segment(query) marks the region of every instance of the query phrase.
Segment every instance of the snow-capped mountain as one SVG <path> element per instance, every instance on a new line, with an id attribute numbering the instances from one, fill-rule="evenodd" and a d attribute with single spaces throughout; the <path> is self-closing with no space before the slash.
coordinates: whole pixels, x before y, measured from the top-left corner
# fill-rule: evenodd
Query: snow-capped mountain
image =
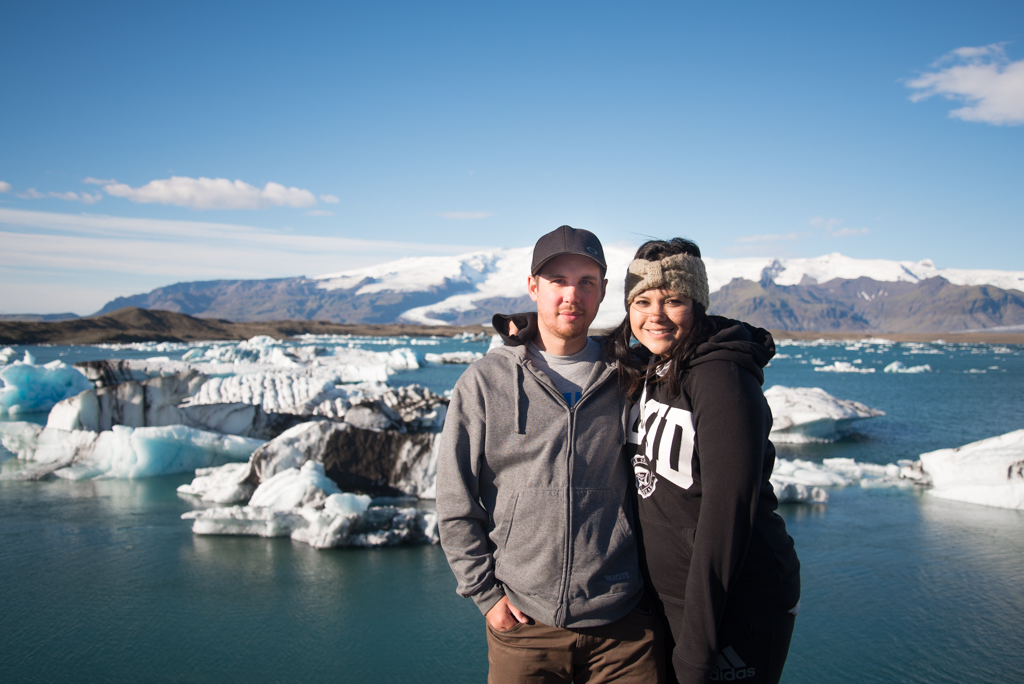
<path id="1" fill-rule="evenodd" d="M 916 262 L 850 258 L 837 253 L 811 258 L 775 259 L 767 258 L 705 259 L 712 296 L 712 312 L 730 315 L 774 328 L 817 330 L 959 330 L 1024 324 L 1024 272 L 937 268 L 929 259 Z M 493 312 L 532 309 L 525 287 L 533 248 L 512 248 L 481 251 L 457 256 L 405 258 L 382 264 L 315 277 L 254 281 L 220 281 L 180 283 L 142 295 L 114 300 L 98 313 L 106 313 L 125 306 L 165 309 L 193 315 L 241 320 L 326 319 L 340 322 L 385 323 L 401 321 L 425 324 L 466 324 L 488 321 Z M 595 327 L 610 327 L 622 320 L 624 273 L 636 247 L 615 243 L 606 247 L 609 287 Z M 941 320 L 943 328 L 935 328 L 930 322 Z"/>

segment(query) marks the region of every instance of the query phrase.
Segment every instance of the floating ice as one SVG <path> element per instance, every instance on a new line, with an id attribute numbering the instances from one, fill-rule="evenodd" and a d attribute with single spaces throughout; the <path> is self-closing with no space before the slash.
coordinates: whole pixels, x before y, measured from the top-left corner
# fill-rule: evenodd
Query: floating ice
<path id="1" fill-rule="evenodd" d="M 939 450 L 921 454 L 921 465 L 931 479 L 933 487 L 929 492 L 932 496 L 988 506 L 1024 510 L 1024 429 L 986 439 L 955 448 Z"/>
<path id="2" fill-rule="evenodd" d="M 248 501 L 257 487 L 249 481 L 251 472 L 250 462 L 243 463 L 231 463 L 221 466 L 206 468 L 198 468 L 195 472 L 195 477 L 191 483 L 179 486 L 177 490 L 180 493 L 196 496 L 205 501 L 222 504 L 240 504 Z"/>
<path id="3" fill-rule="evenodd" d="M 0 415 L 8 414 L 14 416 L 25 413 L 47 411 L 60 401 L 68 397 L 74 396 L 87 389 L 92 389 L 93 385 L 82 372 L 58 360 L 41 366 L 30 363 L 17 361 L 0 369 L 0 379 L 4 383 L 0 390 Z M 26 352 L 26 359 L 32 360 L 30 353 Z"/>
<path id="4" fill-rule="evenodd" d="M 896 464 L 882 464 L 859 463 L 847 458 L 824 459 L 821 464 L 799 459 L 790 460 L 778 458 L 770 480 L 780 503 L 797 502 L 817 503 L 828 501 L 828 493 L 822 488 L 831 487 L 842 487 L 858 484 L 863 488 L 881 488 L 885 487 L 908 488 L 921 484 L 919 471 L 915 470 L 913 461 L 903 460 Z"/>
<path id="5" fill-rule="evenodd" d="M 349 546 L 391 546 L 401 544 L 437 543 L 436 513 L 409 508 L 382 507 L 370 508 L 371 497 L 340 492 L 335 484 L 326 477 L 323 464 L 308 460 L 302 467 L 283 470 L 262 484 L 253 495 L 250 505 L 203 509 L 184 513 L 181 518 L 194 520 L 193 533 L 202 535 L 223 534 L 271 537 L 287 536 L 319 549 Z"/>
<path id="6" fill-rule="evenodd" d="M 835 361 L 832 365 L 817 366 L 813 369 L 816 371 L 825 372 L 848 373 L 862 373 L 866 374 L 875 372 L 875 368 L 860 368 L 852 363 L 841 361 Z"/>
<path id="7" fill-rule="evenodd" d="M 425 362 L 429 364 L 463 364 L 467 365 L 482 358 L 483 354 L 479 352 L 467 351 L 460 351 L 458 352 L 449 352 L 438 354 L 428 353 L 424 355 Z"/>
<path id="8" fill-rule="evenodd" d="M 911 374 L 932 372 L 932 370 L 929 364 L 908 367 L 900 361 L 895 361 L 884 367 L 883 372 L 888 373 L 911 373 Z"/>
<path id="9" fill-rule="evenodd" d="M 835 441 L 849 431 L 852 421 L 885 415 L 883 411 L 871 408 L 859 402 L 835 398 L 820 388 L 792 388 L 776 385 L 763 392 L 773 414 L 773 425 L 770 437 L 776 443 L 803 443 Z"/>
<path id="10" fill-rule="evenodd" d="M 15 359 L 17 355 L 17 351 L 10 347 L 5 347 L 2 349 L 0 349 L 0 365 L 3 365 L 11 363 L 11 361 Z"/>
<path id="11" fill-rule="evenodd" d="M 35 462 L 35 467 L 9 473 L 12 479 L 35 479 L 52 473 L 58 476 L 76 480 L 102 476 L 128 479 L 186 472 L 234 461 L 246 461 L 262 441 L 198 430 L 183 426 L 133 428 L 120 425 L 100 433 L 78 430 L 69 431 L 38 427 L 25 423 L 0 423 L 0 433 L 4 447 L 25 461 Z"/>

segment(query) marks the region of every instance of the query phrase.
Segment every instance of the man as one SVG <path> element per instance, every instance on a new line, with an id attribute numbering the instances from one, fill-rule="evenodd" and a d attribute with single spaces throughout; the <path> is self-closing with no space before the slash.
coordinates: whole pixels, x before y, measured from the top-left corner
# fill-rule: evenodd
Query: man
<path id="1" fill-rule="evenodd" d="M 625 401 L 617 385 L 615 366 L 602 358 L 601 345 L 587 334 L 606 292 L 606 267 L 602 245 L 592 233 L 563 226 L 537 240 L 527 287 L 538 313 L 536 338 L 528 345 L 499 347 L 469 367 L 454 387 L 444 429 L 438 463 L 437 506 L 441 544 L 458 581 L 458 594 L 472 598 L 485 617 L 491 682 L 660 682 L 663 668 L 653 612 L 640 604 L 643 590 L 638 564 L 627 462 L 620 452 L 625 439 Z"/>

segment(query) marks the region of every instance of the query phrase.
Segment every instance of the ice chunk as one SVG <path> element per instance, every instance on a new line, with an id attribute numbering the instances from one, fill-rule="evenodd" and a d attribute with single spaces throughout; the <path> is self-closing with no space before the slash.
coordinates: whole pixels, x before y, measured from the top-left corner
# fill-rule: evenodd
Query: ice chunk
<path id="1" fill-rule="evenodd" d="M 803 443 L 835 441 L 848 432 L 853 421 L 885 415 L 883 411 L 877 410 L 855 401 L 836 398 L 820 388 L 792 388 L 776 385 L 763 392 L 773 414 L 773 425 L 770 437 L 775 443 Z"/>
<path id="2" fill-rule="evenodd" d="M 376 431 L 360 429 L 347 424 L 330 421 L 312 421 L 295 426 L 259 448 L 253 455 L 252 466 L 257 479 L 262 482 L 289 468 L 297 468 L 309 461 L 321 462 L 343 488 L 394 494 L 400 493 L 421 498 L 434 498 L 440 435 L 436 433 L 400 433 L 392 430 Z"/>
<path id="3" fill-rule="evenodd" d="M 3 383 L 0 393 L 0 415 L 8 414 L 14 416 L 25 413 L 48 411 L 58 402 L 92 388 L 92 384 L 82 372 L 58 360 L 41 366 L 30 363 L 16 362 L 0 369 L 0 379 Z M 32 359 L 31 354 L 26 351 L 26 359 Z"/>
<path id="4" fill-rule="evenodd" d="M 193 511 L 182 515 L 182 519 L 192 519 L 194 534 L 231 534 L 269 537 L 286 536 L 318 548 L 349 546 L 387 546 L 405 543 L 437 543 L 436 514 L 411 508 L 400 509 L 392 507 L 370 508 L 371 497 L 340 492 L 335 484 L 326 477 L 323 464 L 308 460 L 302 467 L 283 470 L 257 488 L 248 506 L 237 506 Z"/>
<path id="5" fill-rule="evenodd" d="M 259 485 L 248 503 L 252 506 L 267 507 L 277 509 L 286 509 L 302 507 L 322 507 L 328 496 L 342 493 L 335 483 L 326 476 L 323 464 L 311 460 L 306 462 L 299 468 L 290 468 L 279 472 Z"/>
<path id="6" fill-rule="evenodd" d="M 32 430 L 24 427 L 26 423 L 0 423 L 4 446 L 23 460 L 35 462 L 37 467 L 11 476 L 16 479 L 38 478 L 63 468 L 74 467 L 67 472 L 55 474 L 73 479 L 101 476 L 130 479 L 185 472 L 235 461 L 246 461 L 262 441 L 198 430 L 183 426 L 133 428 L 116 425 L 112 430 L 99 433 L 79 430 L 67 431 L 50 428 Z"/>
<path id="7" fill-rule="evenodd" d="M 11 347 L 5 347 L 2 349 L 0 349 L 0 365 L 5 365 L 10 363 L 17 356 L 17 352 Z"/>
<path id="8" fill-rule="evenodd" d="M 447 352 L 439 354 L 429 353 L 424 355 L 424 360 L 429 364 L 463 364 L 468 365 L 479 359 L 483 358 L 483 354 L 479 352 L 467 351 L 462 351 L 458 352 Z"/>
<path id="9" fill-rule="evenodd" d="M 1024 429 L 953 448 L 939 450 L 921 454 L 920 459 L 924 471 L 930 476 L 933 486 L 928 494 L 941 498 L 997 507 L 1024 510 Z"/>
<path id="10" fill-rule="evenodd" d="M 883 372 L 888 373 L 909 373 L 911 374 L 932 372 L 932 370 L 929 364 L 908 367 L 900 361 L 895 361 L 884 367 Z"/>
<path id="11" fill-rule="evenodd" d="M 774 490 L 781 503 L 792 502 L 823 502 L 828 500 L 828 495 L 822 487 L 840 487 L 858 484 L 864 488 L 879 488 L 883 487 L 910 488 L 921 483 L 913 473 L 912 462 L 903 460 L 896 464 L 882 464 L 859 463 L 851 459 L 841 458 L 826 459 L 820 464 L 798 459 L 791 460 L 778 458 L 770 479 Z"/>
<path id="12" fill-rule="evenodd" d="M 830 365 L 816 366 L 813 370 L 824 372 L 851 373 L 861 373 L 866 374 L 875 372 L 875 368 L 862 368 L 849 362 L 841 361 L 836 361 Z"/>
<path id="13" fill-rule="evenodd" d="M 249 480 L 251 472 L 250 462 L 243 463 L 229 463 L 218 467 L 200 468 L 195 471 L 196 476 L 191 483 L 179 486 L 177 492 L 198 497 L 202 500 L 222 504 L 238 504 L 248 502 L 256 488 Z"/>

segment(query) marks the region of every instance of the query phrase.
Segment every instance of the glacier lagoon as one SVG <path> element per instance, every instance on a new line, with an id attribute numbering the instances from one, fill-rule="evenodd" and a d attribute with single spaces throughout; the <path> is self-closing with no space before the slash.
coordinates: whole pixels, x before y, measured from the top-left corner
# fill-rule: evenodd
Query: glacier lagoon
<path id="1" fill-rule="evenodd" d="M 483 681 L 487 669 L 482 621 L 472 604 L 454 595 L 454 582 L 438 546 L 320 550 L 286 539 L 195 536 L 180 515 L 194 509 L 195 502 L 175 492 L 190 474 L 131 480 L 0 482 L 4 635 L 0 657 L 8 681 Z M 784 682 L 903 681 L 916 682 L 1019 681 L 1024 670 L 1018 637 L 1024 629 L 1024 513 L 938 499 L 913 488 L 876 489 L 855 486 L 829 489 L 830 503 L 781 507 L 803 562 L 803 601 Z M 883 411 L 885 415 L 854 423 L 848 436 L 831 443 L 779 444 L 780 457 L 820 462 L 834 457 L 884 465 L 942 448 L 955 447 L 1024 427 L 1024 349 L 1018 346 L 780 342 L 778 356 L 766 373 L 766 386 L 819 387 L 834 396 Z M 134 348 L 31 347 L 38 363 L 104 358 L 179 358 L 201 345 L 138 345 Z M 464 366 L 424 366 L 391 374 L 390 385 L 418 382 L 438 392 L 451 387 Z M 410 348 L 415 354 L 486 350 L 486 343 L 446 340 L 420 346 L 401 339 L 367 342 L 374 349 Z M 898 361 L 904 369 L 930 367 L 918 373 L 885 371 Z"/>

